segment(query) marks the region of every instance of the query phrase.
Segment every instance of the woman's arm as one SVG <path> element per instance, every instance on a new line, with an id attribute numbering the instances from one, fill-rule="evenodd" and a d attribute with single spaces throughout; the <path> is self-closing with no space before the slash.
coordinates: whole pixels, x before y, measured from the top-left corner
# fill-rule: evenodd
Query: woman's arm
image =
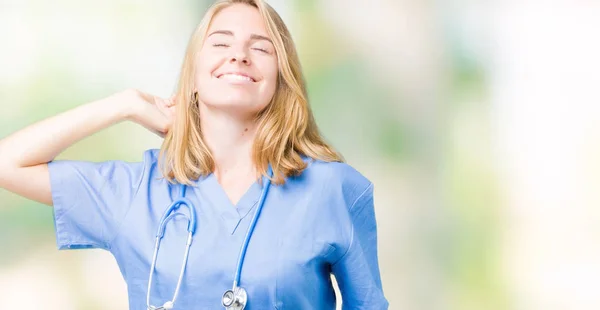
<path id="1" fill-rule="evenodd" d="M 22 196 L 52 206 L 52 198 L 47 163 L 51 161 L 64 150 L 76 142 L 105 128 L 125 120 L 132 120 L 159 134 L 165 134 L 170 126 L 169 105 L 165 100 L 131 89 L 117 93 L 105 98 L 88 103 L 36 123 L 12 134 L 0 141 L 0 187 Z"/>
<path id="2" fill-rule="evenodd" d="M 342 297 L 342 310 L 383 310 L 388 309 L 389 305 L 383 293 L 378 260 L 377 241 L 377 229 L 373 198 L 373 185 L 371 183 L 356 200 L 351 207 L 350 213 L 352 221 L 352 233 L 350 245 L 345 254 L 336 262 L 332 266 L 332 272 L 337 280 Z"/>

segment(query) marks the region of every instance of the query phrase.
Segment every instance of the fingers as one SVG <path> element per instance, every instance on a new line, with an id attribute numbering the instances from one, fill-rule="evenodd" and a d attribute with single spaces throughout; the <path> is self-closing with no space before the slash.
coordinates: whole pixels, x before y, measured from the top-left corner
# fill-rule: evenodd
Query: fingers
<path id="1" fill-rule="evenodd" d="M 158 97 L 155 97 L 156 104 L 154 106 L 148 105 L 145 111 L 143 119 L 143 125 L 155 133 L 161 136 L 165 134 L 170 129 L 172 122 L 169 111 L 169 109 L 166 104 L 166 100 L 162 99 Z"/>
<path id="2" fill-rule="evenodd" d="M 164 99 L 160 97 L 145 93 L 139 91 L 139 96 L 145 104 L 143 106 L 143 110 L 140 110 L 139 116 L 136 120 L 136 122 L 163 139 L 167 135 L 172 125 L 173 119 L 173 108 L 176 104 L 176 97 L 174 96 L 168 99 Z"/>
<path id="3" fill-rule="evenodd" d="M 166 102 L 167 107 L 171 107 L 175 105 L 176 104 L 176 100 L 177 98 L 175 94 L 174 96 L 173 96 L 167 100 L 167 104 Z"/>

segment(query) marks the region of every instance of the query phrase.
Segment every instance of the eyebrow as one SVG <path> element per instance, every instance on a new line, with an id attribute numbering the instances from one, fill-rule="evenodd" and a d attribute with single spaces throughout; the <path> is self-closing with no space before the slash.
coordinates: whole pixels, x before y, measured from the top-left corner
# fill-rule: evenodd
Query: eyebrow
<path id="1" fill-rule="evenodd" d="M 273 44 L 272 40 L 269 38 L 268 37 L 256 34 L 251 34 L 250 39 L 253 40 L 265 40 Z M 213 32 L 207 37 L 209 37 L 215 34 L 222 34 L 232 36 L 234 36 L 234 33 L 232 31 L 228 30 L 217 30 Z"/>

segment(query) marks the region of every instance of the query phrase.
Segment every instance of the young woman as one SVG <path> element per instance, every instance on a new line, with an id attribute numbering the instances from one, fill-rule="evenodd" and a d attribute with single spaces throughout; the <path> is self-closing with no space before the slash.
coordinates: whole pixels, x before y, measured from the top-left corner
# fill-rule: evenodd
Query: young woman
<path id="1" fill-rule="evenodd" d="M 57 242 L 59 249 L 103 248 L 114 255 L 128 287 L 130 309 L 244 309 L 335 309 L 336 301 L 330 278 L 332 273 L 339 284 L 344 309 L 388 309 L 382 290 L 377 254 L 377 240 L 372 183 L 347 164 L 321 137 L 310 110 L 298 57 L 289 32 L 278 14 L 261 0 L 221 0 L 211 7 L 191 38 L 185 57 L 175 97 L 166 100 L 134 90 L 127 90 L 49 118 L 0 140 L 0 186 L 25 197 L 54 206 Z M 53 159 L 63 150 L 79 140 L 111 125 L 126 120 L 133 121 L 164 137 L 162 149 L 146 151 L 142 162 L 107 161 L 98 163 Z"/>

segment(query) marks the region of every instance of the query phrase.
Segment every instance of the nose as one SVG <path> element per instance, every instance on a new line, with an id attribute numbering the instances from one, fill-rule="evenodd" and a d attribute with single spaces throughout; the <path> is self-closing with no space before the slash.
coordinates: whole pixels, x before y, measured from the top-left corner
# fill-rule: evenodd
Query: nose
<path id="1" fill-rule="evenodd" d="M 244 51 L 239 50 L 234 52 L 233 53 L 230 57 L 230 63 L 240 63 L 245 65 L 249 65 L 251 64 L 250 60 L 247 55 Z"/>

